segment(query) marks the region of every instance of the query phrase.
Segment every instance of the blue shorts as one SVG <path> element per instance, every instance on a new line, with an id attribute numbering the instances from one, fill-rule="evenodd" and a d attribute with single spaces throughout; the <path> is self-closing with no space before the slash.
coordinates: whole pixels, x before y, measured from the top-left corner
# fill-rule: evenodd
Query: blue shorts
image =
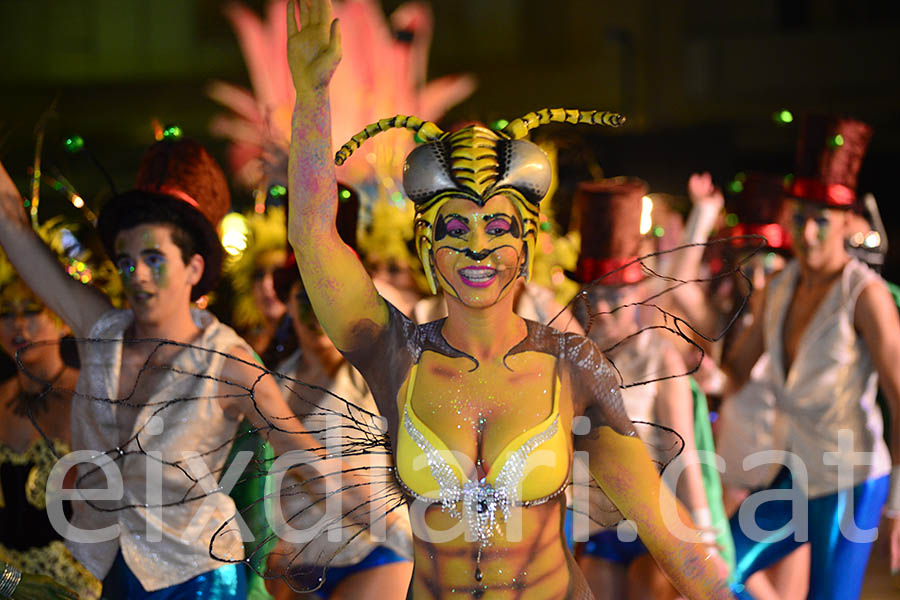
<path id="1" fill-rule="evenodd" d="M 575 548 L 574 533 L 574 514 L 572 510 L 566 510 L 564 522 L 564 536 L 570 552 L 574 552 Z"/>
<path id="2" fill-rule="evenodd" d="M 245 569 L 243 564 L 227 564 L 214 570 L 199 575 L 187 581 L 152 592 L 147 592 L 125 562 L 120 551 L 111 569 L 103 581 L 101 596 L 103 600 L 190 600 L 201 598 L 205 600 L 245 600 L 247 595 Z"/>
<path id="3" fill-rule="evenodd" d="M 872 542 L 847 539 L 842 531 L 842 522 L 853 522 L 860 530 L 870 530 L 878 527 L 882 509 L 889 492 L 889 476 L 885 476 L 869 479 L 851 488 L 842 489 L 834 493 L 807 500 L 808 530 L 811 553 L 809 600 L 842 600 L 859 596 Z M 740 591 L 739 598 L 751 598 L 742 585 L 751 574 L 772 565 L 804 543 L 796 539 L 794 535 L 781 535 L 788 532 L 794 517 L 790 500 L 773 500 L 759 504 L 753 516 L 756 526 L 764 532 L 771 532 L 770 539 L 760 541 L 749 537 L 742 529 L 738 512 L 732 517 L 731 522 L 736 551 L 735 589 Z M 784 467 L 768 489 L 788 489 L 792 487 L 792 478 L 789 470 Z"/>
<path id="4" fill-rule="evenodd" d="M 620 540 L 617 529 L 609 529 L 592 536 L 583 546 L 581 552 L 586 555 L 606 560 L 610 562 L 627 566 L 635 559 L 648 553 L 647 549 L 638 537 L 631 541 Z"/>
<path id="5" fill-rule="evenodd" d="M 325 580 L 320 588 L 315 593 L 322 598 L 329 598 L 340 583 L 348 577 L 357 573 L 384 565 L 399 562 L 409 562 L 409 559 L 400 555 L 393 550 L 385 546 L 378 546 L 361 561 L 353 565 L 338 567 L 329 567 L 325 574 Z"/>

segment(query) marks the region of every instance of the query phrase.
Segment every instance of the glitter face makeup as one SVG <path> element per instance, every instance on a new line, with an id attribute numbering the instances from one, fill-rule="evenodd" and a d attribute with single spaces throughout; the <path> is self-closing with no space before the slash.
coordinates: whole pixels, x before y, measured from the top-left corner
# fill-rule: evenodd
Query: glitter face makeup
<path id="1" fill-rule="evenodd" d="M 131 306 L 137 311 L 156 310 L 165 309 L 165 304 L 171 301 L 168 292 L 173 289 L 186 288 L 189 295 L 191 285 L 186 281 L 187 269 L 179 248 L 173 243 L 169 227 L 165 225 L 145 224 L 119 233 L 116 242 L 116 256 L 114 262 L 122 279 L 125 292 Z"/>
<path id="2" fill-rule="evenodd" d="M 449 199 L 439 213 L 435 223 L 433 262 L 441 287 L 449 294 L 469 306 L 491 306 L 506 295 L 520 273 L 523 262 L 523 248 L 521 220 L 510 200 L 501 194 L 491 198 L 482 208 L 467 199 Z"/>
<path id="3" fill-rule="evenodd" d="M 792 220 L 793 232 L 797 238 L 802 238 L 804 234 L 804 230 L 808 221 L 812 221 L 816 228 L 816 239 L 820 242 L 824 241 L 827 237 L 830 224 L 828 217 L 823 214 L 819 214 L 809 215 L 806 211 L 802 212 L 798 211 L 792 215 Z"/>
<path id="4" fill-rule="evenodd" d="M 167 264 L 167 257 L 156 248 L 142 248 L 137 261 L 128 255 L 119 255 L 116 259 L 116 266 L 127 288 L 131 284 L 133 287 L 138 262 L 142 263 L 149 269 L 152 278 L 156 285 L 160 289 L 166 289 L 169 284 L 169 276 Z"/>

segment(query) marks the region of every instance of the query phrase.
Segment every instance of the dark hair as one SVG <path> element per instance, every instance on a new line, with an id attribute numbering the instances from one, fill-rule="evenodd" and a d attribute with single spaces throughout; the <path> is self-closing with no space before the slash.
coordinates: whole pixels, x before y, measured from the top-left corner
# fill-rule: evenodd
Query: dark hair
<path id="1" fill-rule="evenodd" d="M 144 225 L 166 225 L 170 231 L 172 241 L 179 249 L 184 263 L 186 266 L 194 254 L 201 254 L 194 240 L 199 235 L 188 222 L 176 213 L 159 204 L 136 204 L 131 211 L 124 212 L 118 223 L 114 238 L 122 231 Z"/>

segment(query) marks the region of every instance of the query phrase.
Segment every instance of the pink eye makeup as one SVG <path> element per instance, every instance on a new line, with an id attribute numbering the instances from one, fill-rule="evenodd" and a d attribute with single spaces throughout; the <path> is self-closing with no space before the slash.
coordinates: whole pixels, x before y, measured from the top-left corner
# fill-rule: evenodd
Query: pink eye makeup
<path id="1" fill-rule="evenodd" d="M 447 233 L 452 236 L 456 236 L 463 235 L 469 232 L 469 226 L 460 219 L 455 217 L 448 220 L 446 224 Z"/>
<path id="2" fill-rule="evenodd" d="M 510 232 L 512 228 L 509 222 L 502 218 L 495 218 L 488 223 L 486 227 L 486 232 L 491 235 L 501 235 Z"/>

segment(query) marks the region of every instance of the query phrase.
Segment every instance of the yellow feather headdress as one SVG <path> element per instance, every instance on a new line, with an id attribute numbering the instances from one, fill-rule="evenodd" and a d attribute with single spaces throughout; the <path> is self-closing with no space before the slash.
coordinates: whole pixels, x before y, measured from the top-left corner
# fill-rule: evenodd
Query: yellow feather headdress
<path id="1" fill-rule="evenodd" d="M 233 312 L 233 321 L 236 327 L 243 330 L 263 326 L 265 322 L 265 318 L 256 306 L 252 294 L 254 272 L 257 268 L 259 260 L 266 254 L 275 251 L 286 251 L 287 245 L 285 212 L 283 207 L 269 207 L 264 214 L 250 213 L 245 214 L 247 229 L 246 248 L 237 256 L 231 257 L 226 261 L 224 269 L 227 276 L 231 279 L 235 293 L 235 302 Z"/>

